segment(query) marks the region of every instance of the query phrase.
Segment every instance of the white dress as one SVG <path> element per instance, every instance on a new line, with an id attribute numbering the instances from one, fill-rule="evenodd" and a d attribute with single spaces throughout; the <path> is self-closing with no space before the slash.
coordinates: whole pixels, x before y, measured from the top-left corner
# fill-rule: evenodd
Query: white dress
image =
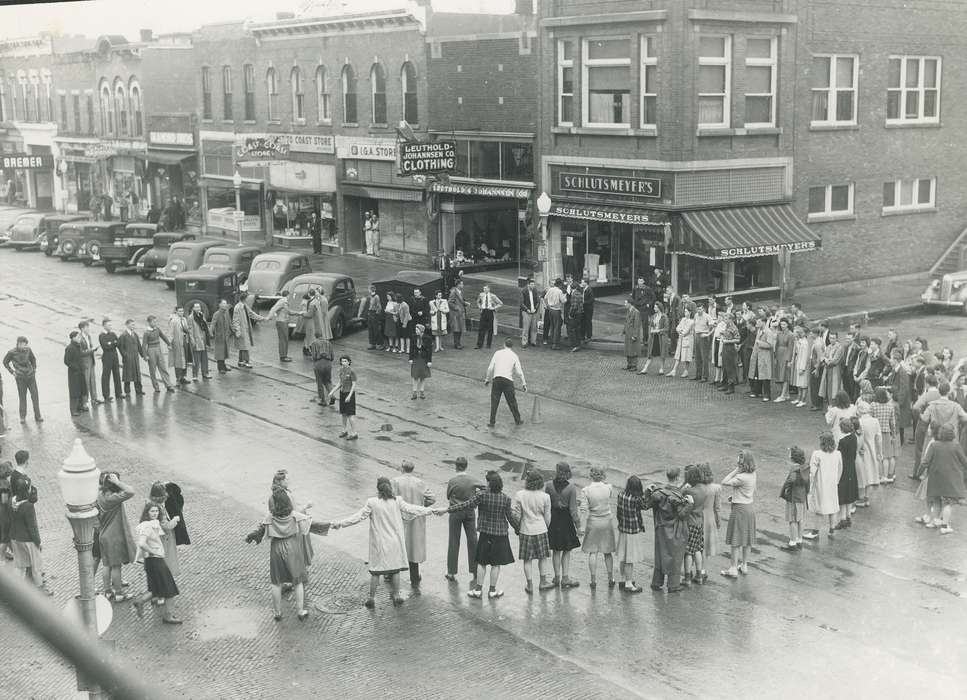
<path id="1" fill-rule="evenodd" d="M 403 517 L 422 517 L 432 513 L 431 509 L 406 503 L 401 497 L 386 499 L 372 496 L 358 512 L 348 518 L 334 523 L 341 527 L 347 527 L 368 519 L 370 523 L 368 566 L 370 572 L 375 575 L 380 574 L 394 573 L 408 569 L 408 564 L 403 521 Z"/>
<path id="2" fill-rule="evenodd" d="M 821 450 L 815 450 L 810 459 L 810 489 L 807 498 L 807 502 L 810 512 L 821 515 L 833 515 L 839 511 L 838 490 L 838 484 L 843 469 L 841 453 L 837 450 L 828 453 Z"/>
<path id="3" fill-rule="evenodd" d="M 693 358 L 694 329 L 695 323 L 694 319 L 685 317 L 681 319 L 676 328 L 678 335 L 678 342 L 676 348 L 674 360 L 680 362 L 691 362 Z"/>
<path id="4" fill-rule="evenodd" d="M 856 409 L 854 404 L 845 409 L 841 409 L 835 406 L 830 406 L 825 415 L 825 420 L 833 435 L 835 443 L 838 445 L 839 441 L 845 436 L 841 430 L 839 424 L 843 418 L 853 418 L 856 414 Z"/>
<path id="5" fill-rule="evenodd" d="M 877 456 L 878 452 L 876 443 L 881 440 L 880 426 L 878 420 L 869 414 L 860 417 L 860 429 L 862 433 L 862 440 L 858 445 L 856 461 L 857 484 L 860 489 L 872 485 L 879 485 L 879 473 Z"/>

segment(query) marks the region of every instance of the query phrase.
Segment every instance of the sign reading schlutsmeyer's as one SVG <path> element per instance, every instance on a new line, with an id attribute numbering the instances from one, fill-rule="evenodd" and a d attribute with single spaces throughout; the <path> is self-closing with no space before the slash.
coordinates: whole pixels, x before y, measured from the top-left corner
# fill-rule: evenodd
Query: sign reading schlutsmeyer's
<path id="1" fill-rule="evenodd" d="M 653 178 L 644 178 L 586 173 L 560 172 L 558 176 L 558 185 L 561 192 L 581 192 L 652 198 L 661 198 L 661 180 Z"/>

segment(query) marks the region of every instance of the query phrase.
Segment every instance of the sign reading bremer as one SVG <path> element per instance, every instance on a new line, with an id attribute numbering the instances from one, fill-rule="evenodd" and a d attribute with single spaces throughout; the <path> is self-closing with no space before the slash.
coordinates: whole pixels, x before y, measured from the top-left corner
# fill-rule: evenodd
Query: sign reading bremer
<path id="1" fill-rule="evenodd" d="M 654 178 L 642 178 L 562 172 L 558 176 L 559 188 L 563 191 L 586 192 L 650 198 L 661 198 L 661 180 Z"/>
<path id="2" fill-rule="evenodd" d="M 399 144 L 399 175 L 404 176 L 410 176 L 418 174 L 447 173 L 456 170 L 456 147 L 454 141 L 438 141 L 430 143 L 412 143 L 404 142 Z"/>
<path id="3" fill-rule="evenodd" d="M 4 154 L 0 160 L 0 169 L 21 169 L 30 170 L 53 169 L 54 165 L 53 155 L 10 154 Z"/>

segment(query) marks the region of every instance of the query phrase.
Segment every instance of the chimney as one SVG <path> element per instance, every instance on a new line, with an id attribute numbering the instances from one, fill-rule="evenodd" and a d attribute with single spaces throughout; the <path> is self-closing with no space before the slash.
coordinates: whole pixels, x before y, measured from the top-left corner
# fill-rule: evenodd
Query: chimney
<path id="1" fill-rule="evenodd" d="M 153 41 L 153 31 L 150 29 L 140 29 L 140 38 L 141 42 L 147 43 Z"/>
<path id="2" fill-rule="evenodd" d="M 534 0 L 515 0 L 515 14 L 522 16 L 534 16 Z"/>

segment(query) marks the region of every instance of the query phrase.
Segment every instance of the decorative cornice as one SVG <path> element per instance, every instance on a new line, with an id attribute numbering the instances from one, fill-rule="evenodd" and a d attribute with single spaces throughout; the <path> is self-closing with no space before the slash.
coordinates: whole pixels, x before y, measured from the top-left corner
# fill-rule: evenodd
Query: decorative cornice
<path id="1" fill-rule="evenodd" d="M 798 17 L 794 14 L 771 13 L 761 12 L 745 12 L 739 11 L 690 9 L 688 13 L 688 19 L 692 21 L 707 21 L 737 23 L 794 24 L 798 23 Z"/>
<path id="2" fill-rule="evenodd" d="M 245 25 L 246 30 L 258 39 L 286 39 L 310 36 L 342 34 L 370 30 L 418 29 L 425 32 L 425 17 L 420 17 L 409 10 L 399 9 L 371 13 L 342 15 L 329 17 L 304 17 L 266 22 L 252 22 Z"/>
<path id="3" fill-rule="evenodd" d="M 541 20 L 541 26 L 546 28 L 625 23 L 640 22 L 655 22 L 666 21 L 668 14 L 668 10 L 648 10 L 642 11 L 609 14 L 581 15 L 554 17 L 547 17 Z"/>

